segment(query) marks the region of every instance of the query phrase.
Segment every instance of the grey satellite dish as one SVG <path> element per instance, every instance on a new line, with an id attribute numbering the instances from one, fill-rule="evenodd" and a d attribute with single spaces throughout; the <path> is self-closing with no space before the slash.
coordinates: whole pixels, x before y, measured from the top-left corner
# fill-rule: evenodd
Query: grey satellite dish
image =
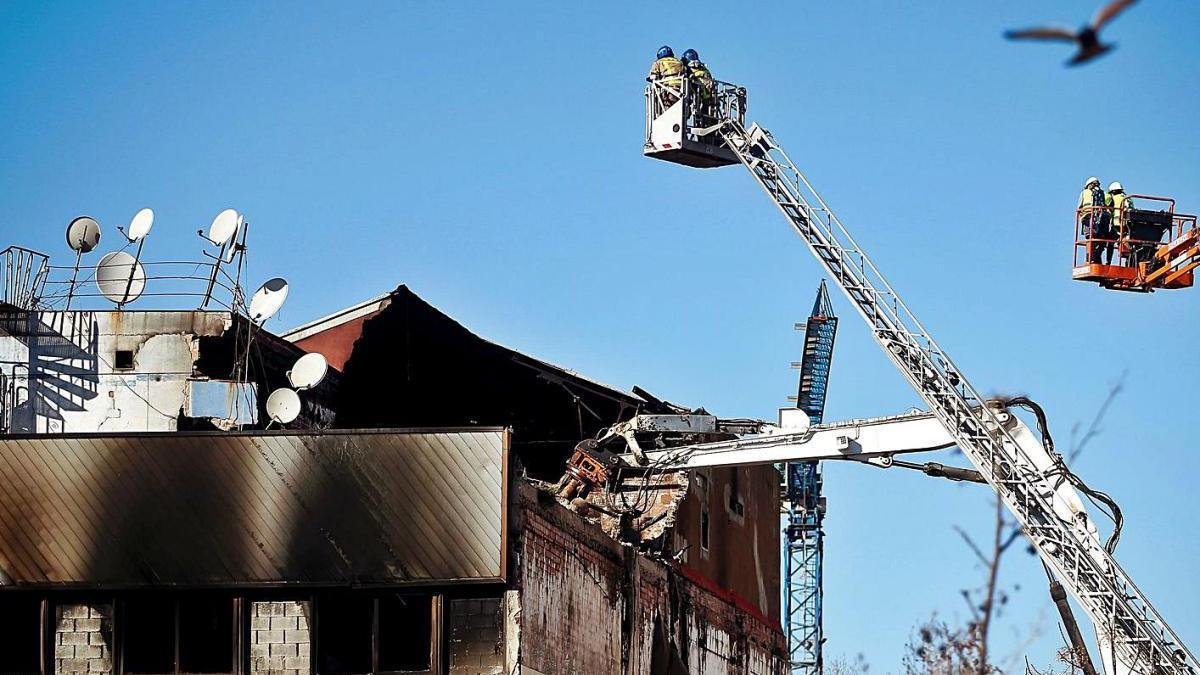
<path id="1" fill-rule="evenodd" d="M 125 236 L 132 242 L 136 242 L 144 238 L 150 231 L 153 223 L 154 215 L 153 210 L 149 208 L 143 208 L 136 213 L 130 223 Z"/>
<path id="2" fill-rule="evenodd" d="M 66 232 L 67 244 L 78 253 L 87 253 L 94 249 L 100 240 L 101 234 L 98 222 L 89 216 L 80 216 L 71 221 Z"/>
<path id="3" fill-rule="evenodd" d="M 301 356 L 287 374 L 289 381 L 294 388 L 301 391 L 313 388 L 321 382 L 326 374 L 328 366 L 326 359 L 322 354 L 314 352 Z"/>
<path id="4" fill-rule="evenodd" d="M 145 288 L 146 278 L 144 270 L 133 256 L 123 251 L 107 253 L 97 265 L 95 275 L 96 285 L 102 295 L 111 301 L 121 304 L 131 302 L 139 297 Z"/>
<path id="5" fill-rule="evenodd" d="M 225 209 L 216 216 L 210 226 L 207 238 L 213 243 L 219 246 L 223 245 L 232 237 L 236 234 L 240 216 L 236 210 L 232 209 Z"/>
<path id="6" fill-rule="evenodd" d="M 296 391 L 286 388 L 280 388 L 270 394 L 265 404 L 266 412 L 272 421 L 282 424 L 292 423 L 298 416 L 301 408 L 301 401 Z"/>
<path id="7" fill-rule="evenodd" d="M 272 278 L 259 287 L 251 299 L 249 310 L 250 318 L 254 321 L 265 321 L 275 314 L 282 306 L 288 294 L 288 282 L 282 278 Z"/>

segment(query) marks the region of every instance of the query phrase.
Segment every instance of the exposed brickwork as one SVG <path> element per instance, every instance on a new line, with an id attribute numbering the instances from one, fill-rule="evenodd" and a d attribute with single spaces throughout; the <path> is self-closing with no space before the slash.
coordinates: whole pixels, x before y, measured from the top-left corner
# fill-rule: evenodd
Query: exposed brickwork
<path id="1" fill-rule="evenodd" d="M 520 664 L 545 675 L 633 675 L 667 670 L 671 661 L 693 675 L 783 675 L 787 670 L 786 639 L 769 618 L 744 609 L 687 578 L 680 571 L 621 546 L 573 512 L 522 489 L 516 547 L 519 564 L 519 615 L 507 629 L 520 631 Z"/>
<path id="2" fill-rule="evenodd" d="M 252 602 L 250 610 L 250 673 L 269 673 L 273 675 L 308 675 L 311 671 L 310 657 L 311 645 L 309 624 L 310 608 L 308 602 Z"/>
<path id="3" fill-rule="evenodd" d="M 448 616 L 450 672 L 456 675 L 502 675 L 505 671 L 505 650 L 501 598 L 486 598 L 482 599 L 454 599 L 447 602 Z"/>
<path id="4" fill-rule="evenodd" d="M 88 673 L 99 675 L 114 672 L 111 650 L 112 640 L 112 605 L 59 605 L 56 611 L 54 654 L 55 673 Z"/>

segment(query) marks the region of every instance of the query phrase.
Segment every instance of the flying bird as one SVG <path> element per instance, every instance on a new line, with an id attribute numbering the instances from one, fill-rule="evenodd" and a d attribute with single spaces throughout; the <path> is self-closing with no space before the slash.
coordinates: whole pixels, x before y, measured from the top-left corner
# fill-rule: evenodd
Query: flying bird
<path id="1" fill-rule="evenodd" d="M 1092 21 L 1077 32 L 1062 27 L 1035 28 L 1005 32 L 1005 37 L 1011 40 L 1027 39 L 1069 42 L 1078 45 L 1078 52 L 1065 64 L 1071 66 L 1083 64 L 1115 48 L 1114 44 L 1100 43 L 1098 35 L 1102 27 L 1138 0 L 1115 0 L 1098 11 Z"/>

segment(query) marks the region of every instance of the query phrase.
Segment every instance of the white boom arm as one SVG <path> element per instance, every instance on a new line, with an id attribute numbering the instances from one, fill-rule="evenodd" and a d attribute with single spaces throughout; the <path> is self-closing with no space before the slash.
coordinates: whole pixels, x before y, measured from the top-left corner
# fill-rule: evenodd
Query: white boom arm
<path id="1" fill-rule="evenodd" d="M 957 442 L 933 414 L 919 411 L 896 416 L 862 419 L 809 427 L 791 428 L 786 426 L 788 418 L 781 410 L 781 426 L 762 425 L 762 433 L 732 440 L 686 445 L 646 452 L 639 449 L 634 432 L 709 433 L 719 431 L 720 422 L 714 417 L 698 415 L 641 415 L 612 429 L 612 435 L 621 435 L 636 453 L 624 456 L 626 463 L 648 465 L 659 471 L 810 461 L 845 460 L 865 462 L 887 468 L 893 455 L 939 450 L 954 446 Z M 1100 541 L 1098 529 L 1088 513 L 1085 502 L 1066 478 L 1061 476 L 1048 496 L 1054 517 L 1062 527 L 1070 529 L 1084 545 L 1089 557 L 1102 562 L 1108 556 Z M 1023 451 L 1018 455 L 1023 473 L 1052 474 L 1059 462 L 1020 418 L 1005 411 L 994 413 L 997 420 Z M 1106 673 L 1117 675 L 1153 671 L 1136 669 L 1136 665 L 1112 649 L 1109 627 L 1096 622 L 1096 632 Z"/>
<path id="2" fill-rule="evenodd" d="M 847 459 L 860 461 L 897 454 L 920 452 L 942 449 L 954 445 L 955 441 L 931 413 L 919 412 L 905 415 L 858 420 L 795 430 L 769 426 L 763 434 L 749 437 L 646 452 L 645 459 L 658 469 L 670 470 L 739 465 L 752 465 L 821 460 Z M 640 461 L 628 458 L 633 465 Z"/>

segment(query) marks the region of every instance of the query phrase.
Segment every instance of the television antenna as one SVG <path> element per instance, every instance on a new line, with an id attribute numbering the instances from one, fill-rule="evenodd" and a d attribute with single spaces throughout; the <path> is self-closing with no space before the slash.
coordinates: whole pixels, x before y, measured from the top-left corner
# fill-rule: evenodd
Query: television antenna
<path id="1" fill-rule="evenodd" d="M 250 319 L 260 325 L 277 313 L 282 306 L 287 297 L 289 288 L 288 283 L 284 278 L 275 277 L 262 284 L 252 297 L 248 310 Z"/>
<path id="2" fill-rule="evenodd" d="M 69 310 L 73 294 L 76 284 L 79 267 L 82 255 L 91 251 L 98 245 L 101 237 L 101 231 L 98 221 L 89 216 L 79 216 L 70 222 L 66 231 L 66 239 L 69 247 L 76 252 L 76 259 L 73 267 L 72 276 L 69 284 L 65 310 Z"/>
<path id="3" fill-rule="evenodd" d="M 266 401 L 265 408 L 271 421 L 267 426 L 268 430 L 272 424 L 277 423 L 281 425 L 290 423 L 297 418 L 301 409 L 301 401 L 296 391 L 289 388 L 283 387 L 272 392 Z"/>
<path id="4" fill-rule="evenodd" d="M 154 218 L 153 210 L 149 208 L 143 208 L 136 213 L 130 223 L 128 230 L 118 225 L 118 229 L 126 236 L 130 244 L 137 242 L 138 246 L 134 258 L 134 264 L 129 267 L 129 275 L 123 297 L 128 297 L 135 280 L 135 275 L 143 268 L 140 264 L 140 258 L 146 237 L 150 232 Z M 144 287 L 144 272 L 142 272 L 143 279 L 142 283 Z M 129 300 L 137 298 L 135 296 Z"/>
<path id="5" fill-rule="evenodd" d="M 117 304 L 118 309 L 140 297 L 146 285 L 146 276 L 143 268 L 135 257 L 123 251 L 117 251 L 106 254 L 97 265 L 95 273 L 95 282 L 101 295 Z"/>
<path id="6" fill-rule="evenodd" d="M 234 209 L 228 208 L 219 212 L 210 225 L 207 234 L 202 230 L 196 231 L 201 238 L 217 247 L 216 255 L 203 251 L 204 255 L 213 260 L 209 282 L 200 307 L 205 308 L 211 300 L 222 265 L 232 263 L 233 259 L 240 251 L 244 256 L 247 226 L 244 216 Z M 234 288 L 239 289 L 242 260 L 238 262 L 237 276 L 234 280 Z"/>
<path id="7" fill-rule="evenodd" d="M 326 359 L 322 354 L 314 352 L 301 356 L 287 373 L 287 377 L 292 387 L 299 391 L 308 390 L 318 385 L 324 378 L 327 372 L 328 366 Z"/>
<path id="8" fill-rule="evenodd" d="M 326 376 L 328 369 L 327 361 L 322 354 L 314 352 L 302 355 L 286 374 L 291 387 L 282 387 L 272 391 L 265 404 L 266 411 L 271 420 L 267 428 L 276 423 L 284 425 L 294 421 L 298 416 L 302 407 L 302 402 L 298 393 L 316 387 Z"/>

